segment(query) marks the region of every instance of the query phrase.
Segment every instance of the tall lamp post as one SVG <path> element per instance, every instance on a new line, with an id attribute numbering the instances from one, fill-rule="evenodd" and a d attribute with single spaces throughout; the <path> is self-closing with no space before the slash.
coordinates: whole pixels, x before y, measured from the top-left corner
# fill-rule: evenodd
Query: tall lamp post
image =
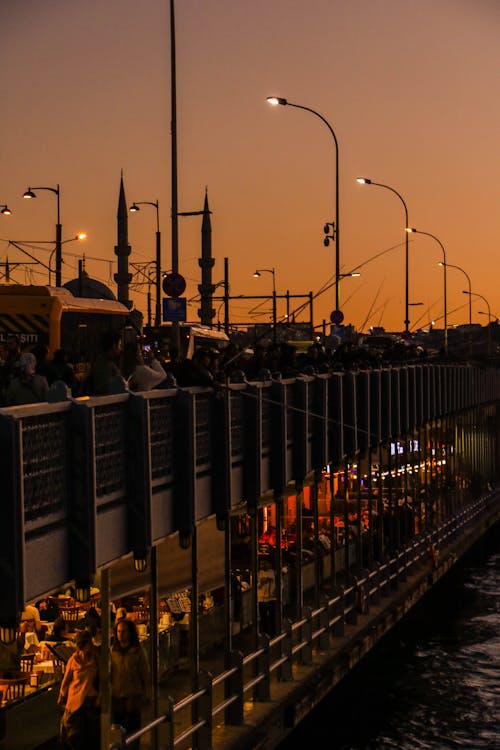
<path id="1" fill-rule="evenodd" d="M 280 105 L 285 106 L 289 106 L 307 111 L 319 118 L 327 127 L 331 134 L 335 145 L 335 221 L 325 225 L 325 233 L 331 225 L 333 237 L 325 236 L 324 244 L 328 246 L 330 238 L 335 239 L 335 310 L 339 310 L 339 288 L 340 266 L 339 219 L 339 151 L 337 138 L 333 129 L 329 122 L 318 112 L 306 106 L 289 102 L 286 98 L 274 97 L 267 97 L 267 101 L 274 106 Z"/>
<path id="2" fill-rule="evenodd" d="M 462 267 L 448 263 L 448 268 L 454 268 L 462 272 L 465 276 L 467 280 L 468 285 L 469 303 L 469 325 L 473 324 L 472 323 L 472 303 L 471 296 L 472 292 L 471 289 L 471 281 L 469 276 L 465 270 Z M 443 266 L 443 262 L 439 262 L 438 265 Z"/>
<path id="3" fill-rule="evenodd" d="M 55 252 L 55 265 L 56 287 L 60 287 L 62 279 L 62 226 L 60 222 L 60 187 L 58 183 L 57 188 L 49 187 L 32 187 L 30 185 L 23 195 L 23 198 L 28 199 L 33 199 L 37 197 L 36 193 L 33 191 L 42 190 L 46 190 L 55 194 L 57 201 L 57 218 L 56 229 Z"/>
<path id="4" fill-rule="evenodd" d="M 276 297 L 275 274 L 275 268 L 269 269 L 266 268 L 262 269 L 258 269 L 254 272 L 253 276 L 257 278 L 261 276 L 264 272 L 272 274 L 273 292 L 273 305 L 272 309 L 273 323 L 273 337 L 276 341 L 277 310 L 276 303 Z"/>
<path id="5" fill-rule="evenodd" d="M 145 201 L 135 202 L 131 205 L 129 210 L 132 212 L 139 212 L 141 205 L 149 205 L 154 207 L 156 212 L 156 256 L 155 260 L 156 270 L 156 295 L 155 318 L 155 325 L 157 326 L 161 325 L 161 241 L 161 236 L 159 222 L 159 204 L 158 199 L 155 201 Z"/>
<path id="6" fill-rule="evenodd" d="M 443 269 L 443 280 L 444 290 L 443 294 L 444 302 L 444 344 L 445 354 L 448 355 L 448 340 L 447 317 L 447 282 L 446 271 L 447 265 L 445 248 L 442 242 L 433 234 L 411 227 L 407 227 L 405 232 L 412 233 L 418 233 L 433 238 L 439 245 L 443 255 L 443 261 L 442 265 Z"/>
<path id="7" fill-rule="evenodd" d="M 410 320 L 409 319 L 409 251 L 408 232 L 405 231 L 405 318 L 404 323 L 405 331 L 408 332 Z M 355 180 L 360 184 L 364 184 L 378 186 L 388 190 L 395 194 L 401 202 L 404 208 L 405 216 L 405 230 L 409 226 L 408 211 L 407 205 L 400 193 L 391 186 L 373 181 L 368 178 L 360 177 Z"/>

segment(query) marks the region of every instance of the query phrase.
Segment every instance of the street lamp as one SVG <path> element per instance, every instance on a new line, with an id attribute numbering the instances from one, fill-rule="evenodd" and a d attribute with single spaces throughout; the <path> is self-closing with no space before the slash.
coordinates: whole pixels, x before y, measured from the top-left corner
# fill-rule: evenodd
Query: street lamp
<path id="1" fill-rule="evenodd" d="M 472 295 L 471 288 L 471 281 L 469 276 L 464 269 L 456 265 L 448 263 L 448 267 L 453 268 L 459 270 L 464 274 L 466 278 L 468 283 L 469 303 L 469 325 L 473 324 L 472 323 L 472 308 L 471 293 Z M 439 262 L 438 265 L 443 266 L 443 262 Z"/>
<path id="2" fill-rule="evenodd" d="M 488 311 L 488 353 L 490 357 L 491 355 L 491 311 L 490 306 L 486 298 L 481 294 L 469 291 L 463 291 L 463 293 L 469 295 L 469 300 L 473 296 L 478 297 L 484 301 L 487 307 Z"/>
<path id="3" fill-rule="evenodd" d="M 289 102 L 286 98 L 274 97 L 267 97 L 267 102 L 274 106 L 280 105 L 285 106 L 289 106 L 307 111 L 318 117 L 328 128 L 333 138 L 335 146 L 335 222 L 325 224 L 325 234 L 329 229 L 330 226 L 332 230 L 332 236 L 325 236 L 325 245 L 328 246 L 330 238 L 335 240 L 335 310 L 339 310 L 339 288 L 340 266 L 339 222 L 339 153 L 338 142 L 334 130 L 328 121 L 319 113 L 309 107 Z"/>
<path id="4" fill-rule="evenodd" d="M 264 272 L 272 274 L 273 292 L 273 305 L 272 309 L 274 338 L 276 340 L 277 311 L 276 300 L 275 272 L 275 268 L 269 269 L 266 268 L 262 269 L 258 269 L 254 272 L 253 276 L 257 278 L 261 276 Z"/>
<path id="5" fill-rule="evenodd" d="M 406 333 L 409 331 L 409 261 L 408 234 L 405 230 L 405 318 L 404 323 Z M 387 189 L 396 195 L 403 205 L 405 214 L 405 229 L 409 226 L 408 213 L 406 202 L 397 190 L 390 186 L 382 183 L 375 182 L 368 178 L 360 177 L 355 180 L 360 184 L 364 184 L 378 186 Z"/>
<path id="6" fill-rule="evenodd" d="M 75 237 L 71 238 L 61 241 L 61 246 L 70 242 L 84 240 L 88 236 L 83 232 L 79 232 Z M 55 249 L 51 251 L 49 258 L 48 268 L 49 274 L 49 286 L 51 285 L 52 267 L 52 260 L 57 248 L 53 248 Z M 57 287 L 57 281 L 56 284 Z"/>
<path id="7" fill-rule="evenodd" d="M 444 344 L 445 354 L 448 355 L 448 341 L 447 318 L 447 285 L 446 270 L 447 266 L 446 257 L 446 252 L 443 243 L 433 234 L 411 227 L 406 227 L 406 233 L 417 233 L 428 236 L 435 240 L 439 245 L 442 251 L 443 257 L 443 261 L 442 265 L 443 269 L 443 277 L 444 291 L 443 295 L 444 301 Z"/>
<path id="8" fill-rule="evenodd" d="M 57 188 L 49 187 L 36 187 L 32 188 L 29 186 L 27 190 L 23 195 L 23 198 L 28 199 L 33 199 L 37 197 L 35 190 L 46 190 L 55 194 L 57 201 L 57 212 L 56 235 L 55 247 L 56 263 L 56 268 L 55 272 L 56 276 L 56 287 L 61 287 L 62 257 L 62 227 L 60 221 L 60 188 L 58 183 Z"/>
<path id="9" fill-rule="evenodd" d="M 129 210 L 132 212 L 136 212 L 140 211 L 140 205 L 150 205 L 154 207 L 156 211 L 156 258 L 155 262 L 156 266 L 156 296 L 155 319 L 155 325 L 158 326 L 161 324 L 161 235 L 159 225 L 159 202 L 157 200 L 153 202 L 149 201 L 135 202 L 131 205 Z"/>
<path id="10" fill-rule="evenodd" d="M 8 207 L 7 204 L 1 204 L 2 207 L 1 208 L 0 213 L 4 215 L 9 216 L 13 213 L 11 211 Z"/>

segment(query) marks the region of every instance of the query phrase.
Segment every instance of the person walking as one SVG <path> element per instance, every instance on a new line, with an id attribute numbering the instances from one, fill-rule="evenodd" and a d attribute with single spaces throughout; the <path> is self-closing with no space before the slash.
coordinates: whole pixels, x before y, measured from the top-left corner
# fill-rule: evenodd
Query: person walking
<path id="1" fill-rule="evenodd" d="M 75 642 L 76 650 L 71 656 L 68 661 L 61 684 L 58 700 L 59 707 L 63 709 L 60 725 L 60 736 L 62 747 L 66 750 L 86 750 L 99 747 L 100 739 L 99 686 L 99 664 L 97 651 L 93 644 L 91 634 L 88 630 L 77 631 Z"/>
<path id="2" fill-rule="evenodd" d="M 150 678 L 149 666 L 145 652 L 139 641 L 137 627 L 134 621 L 123 617 L 117 621 L 114 628 L 114 638 L 111 648 L 111 689 L 112 719 L 113 723 L 121 725 L 129 734 L 139 729 L 141 725 L 141 712 L 143 701 L 149 696 Z M 130 745 L 126 745 L 134 750 L 139 750 L 140 740 Z"/>

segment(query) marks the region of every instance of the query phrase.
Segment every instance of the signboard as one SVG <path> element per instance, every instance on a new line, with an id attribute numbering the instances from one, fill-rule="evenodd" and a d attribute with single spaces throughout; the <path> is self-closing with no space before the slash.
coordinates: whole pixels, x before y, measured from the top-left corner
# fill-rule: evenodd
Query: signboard
<path id="1" fill-rule="evenodd" d="M 186 310 L 187 306 L 185 297 L 169 297 L 167 298 L 163 298 L 163 317 L 162 315 L 163 322 L 186 322 Z"/>
<path id="2" fill-rule="evenodd" d="M 330 316 L 330 321 L 335 325 L 339 325 L 343 322 L 344 318 L 344 313 L 340 310 L 333 310 Z"/>
<path id="3" fill-rule="evenodd" d="M 165 294 L 170 297 L 180 297 L 184 292 L 186 288 L 186 282 L 183 276 L 175 272 L 171 272 L 164 277 L 162 283 L 162 287 Z"/>
<path id="4" fill-rule="evenodd" d="M 330 336 L 335 336 L 339 338 L 341 340 L 343 340 L 345 335 L 345 326 L 343 325 L 331 325 L 330 328 Z"/>

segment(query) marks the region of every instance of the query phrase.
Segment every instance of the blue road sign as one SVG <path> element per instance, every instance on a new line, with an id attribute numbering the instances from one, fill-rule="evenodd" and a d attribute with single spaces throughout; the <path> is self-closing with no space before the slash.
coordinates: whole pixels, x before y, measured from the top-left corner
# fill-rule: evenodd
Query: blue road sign
<path id="1" fill-rule="evenodd" d="M 185 297 L 170 297 L 166 298 L 163 298 L 163 322 L 186 322 L 186 314 L 187 306 Z"/>

